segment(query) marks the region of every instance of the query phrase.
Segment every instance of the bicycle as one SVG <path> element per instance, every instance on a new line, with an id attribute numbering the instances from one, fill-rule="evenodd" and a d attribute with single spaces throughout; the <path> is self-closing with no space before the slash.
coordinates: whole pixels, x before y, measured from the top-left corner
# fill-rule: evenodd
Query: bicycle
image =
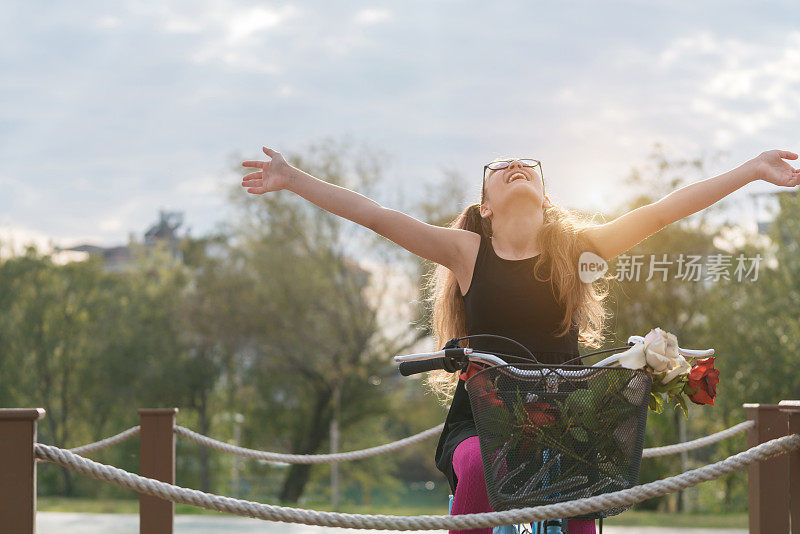
<path id="1" fill-rule="evenodd" d="M 611 352 L 625 351 L 635 344 L 644 342 L 643 336 L 630 336 L 627 345 L 593 352 L 556 365 L 545 365 L 538 362 L 532 352 L 513 339 L 493 334 L 477 334 L 449 340 L 441 351 L 394 356 L 403 377 L 438 369 L 450 372 L 463 371 L 471 362 L 487 366 L 467 379 L 466 384 L 478 432 L 488 496 L 494 511 L 560 502 L 628 488 L 637 485 L 652 378 L 646 371 L 613 366 L 619 355 L 613 354 L 590 366 L 568 364 L 572 361 Z M 493 534 L 568 534 L 568 517 L 537 522 L 527 525 L 505 525 L 493 528 Z M 508 341 L 522 348 L 530 358 L 489 351 L 479 351 L 460 346 L 461 340 L 487 336 Z M 631 507 L 626 506 L 584 515 L 580 519 L 599 519 L 602 532 L 602 518 L 620 513 Z M 693 350 L 677 347 L 683 356 L 702 357 L 713 355 L 714 349 Z M 523 363 L 508 364 L 506 359 L 523 359 Z M 557 421 L 566 421 L 566 431 L 558 426 Z M 449 514 L 454 499 L 450 494 Z"/>

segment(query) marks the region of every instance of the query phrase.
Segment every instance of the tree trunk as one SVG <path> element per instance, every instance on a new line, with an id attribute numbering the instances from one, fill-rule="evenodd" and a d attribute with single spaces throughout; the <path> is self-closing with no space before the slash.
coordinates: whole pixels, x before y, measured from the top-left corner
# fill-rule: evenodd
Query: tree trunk
<path id="1" fill-rule="evenodd" d="M 62 476 L 61 493 L 62 496 L 66 497 L 70 496 L 72 488 L 72 474 L 71 470 L 63 466 L 61 469 Z"/>
<path id="2" fill-rule="evenodd" d="M 324 441 L 328 438 L 330 422 L 332 417 L 331 408 L 332 393 L 328 388 L 317 391 L 312 421 L 298 440 L 303 445 L 297 449 L 299 454 L 312 454 L 317 452 Z M 311 464 L 292 464 L 283 485 L 280 496 L 280 502 L 284 504 L 296 504 L 302 494 L 310 476 Z"/>
<path id="3" fill-rule="evenodd" d="M 678 428 L 679 442 L 686 442 L 686 428 L 682 413 L 678 410 L 673 410 L 674 415 L 674 419 Z M 687 512 L 687 490 L 679 490 L 676 495 L 677 500 L 676 505 L 676 512 Z M 688 470 L 688 456 L 686 451 L 680 452 L 681 472 Z"/>
<path id="4" fill-rule="evenodd" d="M 60 419 L 61 435 L 58 446 L 65 447 L 69 438 L 67 420 L 67 403 L 66 396 L 62 394 L 62 406 Z M 72 472 L 69 468 L 62 467 L 61 471 L 62 475 L 61 494 L 66 497 L 70 496 L 72 489 Z"/>
<path id="5" fill-rule="evenodd" d="M 210 492 L 210 461 L 209 452 L 207 447 L 200 447 L 199 451 L 200 459 L 200 482 L 202 491 L 206 492 Z M 201 388 L 200 395 L 200 400 L 198 408 L 198 417 L 200 429 L 200 434 L 205 435 L 209 435 L 210 429 L 210 425 L 207 402 L 208 400 L 208 392 L 203 388 Z"/>

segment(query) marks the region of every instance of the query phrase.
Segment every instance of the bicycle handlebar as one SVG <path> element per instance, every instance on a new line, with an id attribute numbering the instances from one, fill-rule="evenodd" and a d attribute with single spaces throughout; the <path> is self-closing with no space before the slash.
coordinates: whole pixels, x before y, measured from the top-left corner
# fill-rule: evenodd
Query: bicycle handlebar
<path id="1" fill-rule="evenodd" d="M 507 365 L 509 370 L 521 376 L 536 375 L 537 371 L 533 370 L 519 369 L 493 354 L 475 352 L 468 348 L 462 349 L 446 349 L 450 351 L 462 351 L 463 355 L 454 355 L 434 357 L 428 357 L 438 353 L 430 353 L 414 354 L 395 357 L 395 361 L 400 361 L 399 370 L 401 375 L 406 376 L 439 369 L 454 372 L 460 370 L 467 361 L 479 362 L 494 365 Z M 562 371 L 562 375 L 579 376 L 589 373 L 588 369 Z"/>
<path id="2" fill-rule="evenodd" d="M 445 369 L 453 361 L 448 358 L 442 357 L 430 359 L 404 362 L 400 363 L 399 367 L 399 371 L 402 376 L 408 376 L 428 371 L 439 369 Z M 454 372 L 454 370 L 449 372 Z"/>
<path id="3" fill-rule="evenodd" d="M 395 361 L 400 363 L 399 370 L 401 375 L 406 376 L 439 369 L 455 372 L 462 368 L 468 361 L 472 361 L 496 365 L 506 365 L 510 371 L 522 376 L 533 375 L 538 371 L 521 369 L 515 367 L 496 355 L 487 353 L 477 352 L 470 348 L 446 348 L 437 352 L 413 354 L 393 357 Z M 678 347 L 679 354 L 692 357 L 707 356 L 714 354 L 714 349 L 685 349 Z M 604 359 L 589 367 L 601 367 L 608 366 L 617 360 L 619 354 L 615 354 Z M 565 370 L 560 371 L 563 375 L 578 377 L 589 373 L 591 369 Z M 642 336 L 630 336 L 627 346 L 610 350 L 627 350 L 636 343 L 643 343 L 644 339 Z"/>

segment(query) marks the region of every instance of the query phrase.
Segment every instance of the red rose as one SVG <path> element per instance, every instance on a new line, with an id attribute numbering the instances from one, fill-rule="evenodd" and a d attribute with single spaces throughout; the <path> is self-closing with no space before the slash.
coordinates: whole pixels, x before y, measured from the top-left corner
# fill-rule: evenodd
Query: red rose
<path id="1" fill-rule="evenodd" d="M 534 450 L 538 441 L 537 435 L 542 431 L 537 427 L 552 424 L 556 419 L 556 412 L 555 408 L 546 402 L 539 402 L 535 401 L 523 404 L 527 417 L 522 427 L 522 434 L 519 449 L 519 453 L 520 457 L 526 457 Z"/>
<path id="2" fill-rule="evenodd" d="M 502 400 L 496 396 L 496 389 L 491 381 L 488 373 L 484 373 L 473 379 L 471 378 L 485 368 L 481 365 L 470 362 L 466 370 L 460 374 L 460 379 L 466 381 L 471 379 L 468 390 L 471 396 L 477 396 L 490 406 L 500 406 L 504 404 Z"/>
<path id="3" fill-rule="evenodd" d="M 474 362 L 469 362 L 468 366 L 466 370 L 460 374 L 460 379 L 466 381 L 478 372 L 484 368 Z"/>
<path id="4" fill-rule="evenodd" d="M 716 387 L 719 382 L 719 370 L 714 367 L 715 356 L 703 359 L 697 360 L 697 363 L 693 366 L 688 375 L 688 380 L 683 390 L 689 395 L 689 399 L 696 404 L 705 405 L 713 405 L 716 394 Z"/>
<path id="5" fill-rule="evenodd" d="M 534 425 L 546 425 L 555 421 L 555 411 L 552 406 L 545 402 L 533 402 L 524 404 L 524 408 L 527 414 L 529 422 Z"/>

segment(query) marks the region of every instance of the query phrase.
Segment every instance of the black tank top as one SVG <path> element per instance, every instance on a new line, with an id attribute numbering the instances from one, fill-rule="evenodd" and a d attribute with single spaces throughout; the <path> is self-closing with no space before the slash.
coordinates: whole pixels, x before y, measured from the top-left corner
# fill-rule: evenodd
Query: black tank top
<path id="1" fill-rule="evenodd" d="M 462 298 L 465 306 L 467 334 L 488 333 L 505 336 L 520 342 L 531 351 L 539 362 L 557 364 L 579 355 L 577 325 L 573 324 L 566 336 L 556 337 L 565 309 L 557 302 L 552 283 L 535 280 L 532 270 L 540 259 L 540 255 L 519 260 L 501 259 L 496 253 L 489 238 L 481 236 L 471 282 L 467 292 Z M 453 493 L 458 482 L 452 467 L 452 455 L 457 445 L 466 438 L 477 435 L 470 404 L 463 380 L 459 380 L 436 451 L 435 460 L 438 469 L 444 473 Z M 526 353 L 507 342 L 490 338 L 469 339 L 469 346 L 473 348 L 522 356 Z"/>

